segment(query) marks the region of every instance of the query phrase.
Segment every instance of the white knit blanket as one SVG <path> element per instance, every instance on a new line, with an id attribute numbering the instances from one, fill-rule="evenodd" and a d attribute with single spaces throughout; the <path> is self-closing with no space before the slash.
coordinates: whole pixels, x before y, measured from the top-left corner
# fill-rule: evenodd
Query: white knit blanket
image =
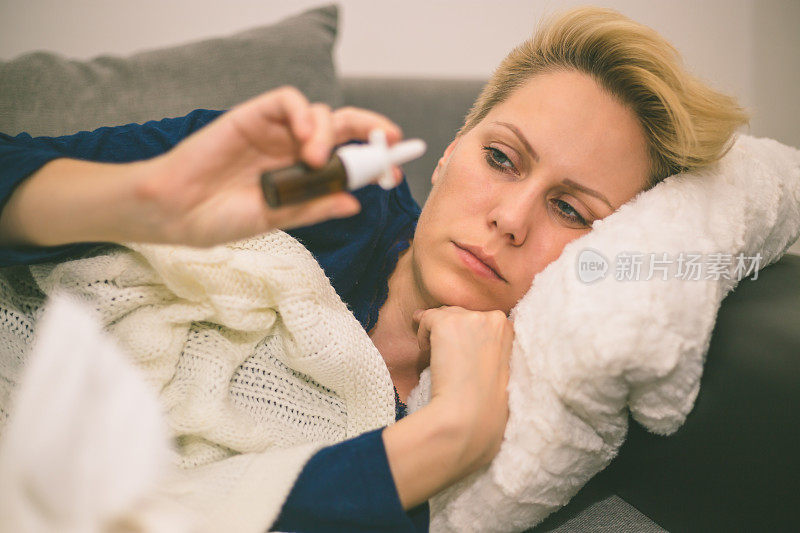
<path id="1" fill-rule="evenodd" d="M 510 416 L 502 448 L 492 464 L 431 499 L 432 531 L 519 531 L 531 526 L 568 501 L 587 480 L 610 462 L 625 437 L 628 410 L 650 430 L 668 435 L 681 425 L 697 396 L 704 358 L 720 302 L 740 279 L 778 259 L 800 233 L 800 152 L 773 141 L 742 136 L 718 166 L 698 174 L 673 176 L 593 225 L 593 231 L 568 245 L 559 259 L 537 275 L 529 292 L 512 311 L 516 336 L 511 361 Z M 0 307 L 8 318 L 2 332 L 0 423 L 5 422 L 45 294 L 69 292 L 97 308 L 103 326 L 141 370 L 160 398 L 171 431 L 177 438 L 181 475 L 160 491 L 194 509 L 211 530 L 262 531 L 275 518 L 300 469 L 316 448 L 394 421 L 393 392 L 387 369 L 367 335 L 334 292 L 309 253 L 282 232 L 274 232 L 262 237 L 204 251 L 178 247 L 131 245 L 129 249 L 60 264 L 6 270 L 1 279 Z M 409 399 L 410 412 L 419 409 L 429 398 L 430 376 L 427 369 Z M 0 471 L 8 462 L 8 446 L 0 449 Z M 26 484 L 24 471 L 5 485 Z"/>
<path id="2" fill-rule="evenodd" d="M 206 531 L 263 531 L 274 521 L 301 468 L 316 449 L 395 422 L 394 393 L 387 366 L 364 330 L 342 302 L 309 251 L 285 233 L 276 231 L 257 238 L 207 250 L 171 246 L 130 244 L 99 255 L 66 262 L 5 269 L 0 279 L 0 311 L 6 318 L 0 339 L 0 415 L 6 420 L 36 323 L 43 307 L 44 295 L 64 293 L 92 305 L 100 322 L 144 375 L 152 391 L 158 394 L 179 453 L 176 461 L 183 473 L 162 490 L 199 513 Z M 45 473 L 20 471 L 15 465 L 25 463 L 20 455 L 0 463 L 11 467 L 18 491 L 29 491 L 31 477 L 45 478 Z M 72 401 L 92 417 L 107 404 L 109 392 L 95 382 L 96 396 Z M 39 400 L 40 407 L 61 410 L 52 400 L 75 397 L 80 380 L 68 390 L 51 394 L 51 402 Z M 64 433 L 52 432 L 50 453 L 59 453 L 59 440 L 74 439 L 67 427 Z M 50 530 L 85 530 L 82 523 L 55 523 Z M 33 430 L 34 421 L 22 420 L 13 429 Z M 105 516 L 102 510 L 87 509 L 78 522 L 88 516 Z M 97 431 L 86 440 L 109 438 Z M 9 455 L 28 453 L 22 445 Z M 19 532 L 12 520 L 4 525 Z M 72 495 L 66 490 L 54 500 Z"/>

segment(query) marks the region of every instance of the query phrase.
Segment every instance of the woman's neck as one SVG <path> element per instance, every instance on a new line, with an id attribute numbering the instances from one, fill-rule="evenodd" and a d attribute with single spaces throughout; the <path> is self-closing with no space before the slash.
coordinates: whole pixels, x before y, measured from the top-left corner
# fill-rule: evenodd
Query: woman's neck
<path id="1" fill-rule="evenodd" d="M 370 337 L 384 359 L 400 398 L 404 401 L 412 389 L 418 383 L 420 374 L 430 363 L 430 352 L 420 352 L 416 334 L 417 330 L 412 318 L 415 309 L 432 307 L 424 299 L 416 282 L 413 269 L 413 244 L 399 258 L 395 269 L 389 278 L 387 300 L 380 309 L 377 323 L 370 332 Z"/>

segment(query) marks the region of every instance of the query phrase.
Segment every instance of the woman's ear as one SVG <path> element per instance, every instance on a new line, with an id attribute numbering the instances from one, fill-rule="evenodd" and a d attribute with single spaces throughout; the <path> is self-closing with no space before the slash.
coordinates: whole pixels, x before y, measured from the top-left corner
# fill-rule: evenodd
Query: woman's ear
<path id="1" fill-rule="evenodd" d="M 453 150 L 458 143 L 461 137 L 456 136 L 446 148 L 442 156 L 438 161 L 437 165 L 434 170 L 431 177 L 431 183 L 435 185 L 435 184 L 438 179 L 439 175 L 443 170 L 446 165 Z"/>

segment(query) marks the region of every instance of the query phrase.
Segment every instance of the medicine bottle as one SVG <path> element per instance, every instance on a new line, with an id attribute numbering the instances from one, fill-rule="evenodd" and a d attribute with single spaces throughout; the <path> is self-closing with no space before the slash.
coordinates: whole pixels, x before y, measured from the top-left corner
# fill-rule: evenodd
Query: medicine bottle
<path id="1" fill-rule="evenodd" d="M 319 196 L 345 190 L 354 190 L 376 181 L 385 189 L 390 189 L 396 185 L 391 168 L 420 157 L 427 149 L 424 141 L 417 139 L 402 141 L 390 147 L 386 143 L 385 133 L 381 130 L 373 130 L 369 136 L 369 143 L 345 145 L 336 150 L 328 162 L 320 168 L 312 168 L 302 162 L 285 168 L 266 172 L 261 175 L 261 183 L 264 196 L 271 208 L 305 201 Z"/>

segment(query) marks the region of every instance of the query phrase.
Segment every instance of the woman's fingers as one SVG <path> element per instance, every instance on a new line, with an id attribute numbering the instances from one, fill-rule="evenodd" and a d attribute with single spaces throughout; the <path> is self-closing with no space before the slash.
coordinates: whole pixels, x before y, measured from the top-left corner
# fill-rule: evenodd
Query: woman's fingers
<path id="1" fill-rule="evenodd" d="M 257 115 L 269 122 L 284 122 L 288 123 L 292 135 L 301 142 L 309 138 L 313 132 L 314 120 L 310 103 L 302 92 L 291 86 L 284 86 L 256 97 L 254 101 Z"/>
<path id="2" fill-rule="evenodd" d="M 267 217 L 267 225 L 272 228 L 276 227 L 284 229 L 309 225 L 333 218 L 340 218 L 352 216 L 360 211 L 361 205 L 355 197 L 345 192 L 340 192 L 295 205 L 291 205 L 268 210 Z"/>
<path id="3" fill-rule="evenodd" d="M 261 94 L 231 109 L 227 117 L 249 144 L 265 154 L 288 156 L 293 159 L 297 157 L 298 147 L 307 141 L 314 133 L 314 119 L 311 105 L 305 96 L 294 87 L 284 86 Z"/>
<path id="4" fill-rule="evenodd" d="M 382 129 L 386 134 L 388 144 L 392 145 L 402 139 L 403 133 L 400 127 L 388 118 L 376 112 L 354 107 L 343 107 L 333 112 L 334 143 L 339 144 L 354 139 L 366 140 L 373 129 Z"/>
<path id="5" fill-rule="evenodd" d="M 399 141 L 403 135 L 398 125 L 379 113 L 354 107 L 345 107 L 332 111 L 328 105 L 323 103 L 311 104 L 299 90 L 289 85 L 262 94 L 234 109 L 234 121 L 251 144 L 265 153 L 288 152 L 280 154 L 287 157 L 292 151 L 312 167 L 319 167 L 328 161 L 333 146 L 353 139 L 366 140 L 372 130 L 381 129 L 386 133 L 387 143 L 391 145 Z M 399 168 L 394 167 L 394 173 L 399 183 L 401 175 Z M 294 151 L 283 143 L 287 141 L 295 146 Z M 282 129 L 283 135 L 278 134 Z M 283 137 L 283 142 L 278 140 Z"/>
<path id="6" fill-rule="evenodd" d="M 457 313 L 462 308 L 447 306 L 443 306 L 438 308 L 422 309 L 418 309 L 413 316 L 413 320 L 419 323 L 417 333 L 417 337 L 419 346 L 422 351 L 428 351 L 432 348 L 430 338 L 432 329 L 436 323 L 440 320 L 448 313 Z"/>
<path id="7" fill-rule="evenodd" d="M 325 164 L 328 160 L 334 144 L 333 122 L 331 110 L 328 105 L 320 103 L 314 103 L 310 108 L 313 125 L 313 130 L 311 136 L 306 142 L 301 144 L 301 157 L 305 162 L 314 167 L 319 167 Z"/>
<path id="8" fill-rule="evenodd" d="M 403 133 L 398 125 L 383 115 L 369 110 L 353 107 L 345 107 L 332 111 L 327 104 L 319 103 L 311 104 L 299 90 L 290 86 L 284 86 L 264 93 L 238 106 L 233 110 L 238 117 L 237 123 L 245 126 L 247 136 L 252 140 L 256 139 L 276 125 L 284 125 L 303 150 L 308 144 L 308 153 L 301 152 L 308 163 L 317 163 L 325 147 L 343 143 L 352 139 L 366 140 L 373 129 L 382 129 L 386 134 L 388 144 L 393 144 L 402 139 Z M 255 142 L 259 147 L 269 151 L 269 147 Z"/>
<path id="9" fill-rule="evenodd" d="M 233 132 L 231 139 L 244 139 L 244 143 L 234 147 L 241 151 L 219 149 L 225 159 L 214 168 L 214 179 L 223 174 L 217 167 L 228 165 L 235 171 L 240 162 L 235 158 L 258 157 L 258 164 L 250 166 L 260 172 L 290 165 L 299 160 L 313 167 L 320 167 L 328 161 L 334 146 L 351 139 L 367 139 L 371 130 L 380 129 L 386 133 L 388 143 L 393 144 L 401 139 L 402 133 L 397 125 L 378 113 L 351 107 L 347 107 L 334 111 L 324 103 L 312 103 L 296 88 L 286 86 L 266 92 L 234 108 L 227 117 L 226 127 L 218 130 L 227 133 Z M 352 195 L 341 193 L 294 205 L 271 210 L 265 206 L 260 219 L 252 223 L 254 232 L 266 226 L 270 228 L 292 228 L 316 223 L 327 219 L 351 216 L 360 211 L 360 204 Z M 397 184 L 402 180 L 402 172 L 395 166 L 393 171 Z M 250 187 L 252 175 L 248 177 L 246 186 Z M 208 150 L 203 150 L 203 156 L 208 155 Z"/>
<path id="10" fill-rule="evenodd" d="M 372 111 L 354 107 L 343 107 L 333 112 L 333 121 L 334 143 L 339 144 L 352 139 L 366 140 L 373 129 L 382 129 L 386 133 L 387 144 L 392 145 L 399 141 L 403 138 L 403 132 L 398 125 L 383 115 Z M 397 186 L 402 182 L 403 174 L 399 166 L 392 166 L 392 172 Z"/>
<path id="11" fill-rule="evenodd" d="M 417 337 L 419 347 L 422 352 L 430 350 L 430 330 L 432 325 L 431 320 L 432 317 L 430 313 L 433 310 L 420 310 L 415 311 L 413 319 L 418 322 Z"/>

